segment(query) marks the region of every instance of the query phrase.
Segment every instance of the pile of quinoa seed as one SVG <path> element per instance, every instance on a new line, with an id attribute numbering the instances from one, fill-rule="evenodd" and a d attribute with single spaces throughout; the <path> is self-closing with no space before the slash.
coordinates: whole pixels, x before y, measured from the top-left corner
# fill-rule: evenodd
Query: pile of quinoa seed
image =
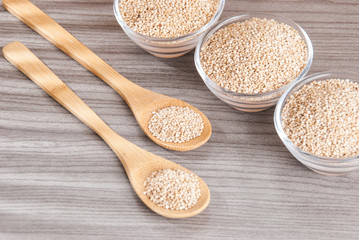
<path id="1" fill-rule="evenodd" d="M 188 107 L 171 106 L 171 107 L 164 108 L 152 113 L 153 115 L 149 121 L 149 125 L 148 127 L 153 136 L 160 140 L 165 142 L 169 142 L 180 143 L 187 142 L 201 135 L 203 131 L 204 127 L 204 122 L 201 116 L 192 109 Z"/>
<path id="2" fill-rule="evenodd" d="M 144 182 L 144 187 L 145 189 L 143 193 L 153 202 L 157 205 L 163 208 L 173 210 L 187 210 L 195 206 L 197 202 L 201 195 L 199 178 L 195 175 L 179 169 L 174 170 L 170 169 L 162 169 L 164 170 L 154 171 Z"/>
<path id="3" fill-rule="evenodd" d="M 233 23 L 215 32 L 203 45 L 201 49 L 200 58 L 201 64 L 205 72 L 210 79 L 223 88 L 235 92 L 248 94 L 261 93 L 277 89 L 289 83 L 297 78 L 305 67 L 307 62 L 307 48 L 299 33 L 294 29 L 288 25 L 272 20 L 253 18 L 246 21 Z"/>
<path id="4" fill-rule="evenodd" d="M 119 10 L 122 17 L 126 24 L 132 29 L 137 32 L 150 37 L 163 38 L 171 38 L 178 37 L 189 34 L 199 29 L 208 23 L 213 18 L 219 7 L 219 0 L 120 0 Z"/>
<path id="5" fill-rule="evenodd" d="M 343 158 L 355 156 L 359 154 L 359 84 L 349 80 L 337 79 L 330 79 L 322 81 L 315 81 L 302 87 L 289 98 L 284 107 L 282 113 L 282 121 L 284 131 L 290 140 L 297 146 L 304 151 L 320 157 Z"/>

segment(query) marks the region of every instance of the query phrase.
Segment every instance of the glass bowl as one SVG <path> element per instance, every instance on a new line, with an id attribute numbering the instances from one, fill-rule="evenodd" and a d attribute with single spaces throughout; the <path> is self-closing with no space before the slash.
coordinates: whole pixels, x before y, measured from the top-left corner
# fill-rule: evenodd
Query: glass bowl
<path id="1" fill-rule="evenodd" d="M 256 112 L 265 110 L 275 105 L 280 97 L 284 92 L 290 86 L 304 77 L 310 69 L 313 59 L 313 47 L 310 39 L 306 32 L 297 24 L 288 18 L 269 14 L 253 13 L 248 13 L 246 14 L 232 17 L 222 21 L 215 26 L 207 35 L 203 37 L 196 47 L 195 56 L 195 64 L 198 72 L 209 90 L 221 100 L 237 110 L 248 112 Z M 230 24 L 248 20 L 254 18 L 261 18 L 272 19 L 280 23 L 283 23 L 289 25 L 299 33 L 307 47 L 307 64 L 297 78 L 288 84 L 274 90 L 262 93 L 248 94 L 240 93 L 227 90 L 221 87 L 210 79 L 204 71 L 201 64 L 200 57 L 201 49 L 203 45 L 216 31 L 225 27 Z"/>
<path id="2" fill-rule="evenodd" d="M 290 87 L 283 95 L 279 100 L 275 110 L 274 117 L 274 121 L 276 130 L 279 136 L 286 147 L 292 154 L 293 156 L 303 164 L 312 170 L 321 174 L 328 175 L 341 175 L 359 169 L 359 156 L 355 156 L 347 158 L 334 158 L 320 157 L 309 153 L 302 150 L 294 144 L 291 141 L 284 132 L 282 124 L 282 112 L 285 105 L 290 96 L 300 89 L 301 87 L 314 81 L 321 81 L 329 79 L 348 79 L 354 82 L 359 83 L 359 73 L 347 72 L 324 72 L 322 73 L 318 73 L 307 77 L 297 82 Z"/>
<path id="3" fill-rule="evenodd" d="M 148 52 L 155 56 L 163 58 L 173 58 L 181 56 L 187 53 L 196 47 L 198 42 L 204 33 L 208 31 L 218 20 L 223 10 L 225 4 L 225 0 L 219 0 L 219 6 L 217 11 L 213 18 L 205 25 L 192 33 L 182 36 L 174 38 L 161 38 L 149 37 L 142 34 L 136 32 L 129 27 L 124 21 L 121 16 L 119 8 L 119 4 L 121 0 L 114 0 L 114 5 L 113 5 L 115 16 L 118 22 L 128 37 L 132 40 L 139 46 Z"/>

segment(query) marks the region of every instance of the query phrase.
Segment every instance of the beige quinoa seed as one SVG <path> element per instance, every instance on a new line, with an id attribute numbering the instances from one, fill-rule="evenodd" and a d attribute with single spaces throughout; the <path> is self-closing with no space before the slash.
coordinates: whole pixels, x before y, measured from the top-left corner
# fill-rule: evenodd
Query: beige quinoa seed
<path id="1" fill-rule="evenodd" d="M 178 37 L 189 34 L 199 29 L 208 23 L 213 18 L 219 7 L 219 0 L 120 0 L 119 10 L 122 17 L 126 24 L 133 30 L 147 36 L 159 38 L 171 38 Z"/>
<path id="2" fill-rule="evenodd" d="M 158 139 L 165 142 L 169 142 L 180 143 L 187 142 L 201 135 L 203 131 L 204 127 L 204 122 L 201 116 L 192 109 L 188 107 L 171 106 L 171 107 L 164 108 L 152 113 L 153 114 L 149 122 L 149 131 Z"/>
<path id="3" fill-rule="evenodd" d="M 307 61 L 307 49 L 303 40 L 297 31 L 288 25 L 271 20 L 255 18 L 246 21 L 233 23 L 215 32 L 202 46 L 200 57 L 202 67 L 209 78 L 223 88 L 230 91 L 248 94 L 267 92 L 284 86 L 298 77 L 306 65 Z"/>
<path id="4" fill-rule="evenodd" d="M 201 195 L 199 178 L 195 175 L 179 169 L 174 170 L 168 169 L 164 169 L 157 171 L 153 172 L 150 177 L 146 178 L 144 182 L 144 186 L 145 190 L 143 193 L 153 202 L 157 205 L 163 208 L 173 210 L 187 210 L 195 206 L 197 202 Z"/>
<path id="5" fill-rule="evenodd" d="M 337 79 L 330 79 L 323 81 L 316 81 L 304 86 L 292 95 L 288 100 L 283 109 L 282 115 L 283 127 L 284 131 L 290 140 L 297 146 L 306 152 L 322 157 L 341 158 L 354 156 L 359 154 L 359 84 L 349 80 Z"/>

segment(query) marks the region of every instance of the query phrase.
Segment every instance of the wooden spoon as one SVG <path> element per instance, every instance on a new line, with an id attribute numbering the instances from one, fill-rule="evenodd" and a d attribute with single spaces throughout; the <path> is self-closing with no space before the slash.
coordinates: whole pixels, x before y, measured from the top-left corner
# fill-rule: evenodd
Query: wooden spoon
<path id="1" fill-rule="evenodd" d="M 190 217 L 198 214 L 204 210 L 208 205 L 210 200 L 210 192 L 205 182 L 200 177 L 201 196 L 196 205 L 188 210 L 173 211 L 158 206 L 149 200 L 147 196 L 143 194 L 144 190 L 144 180 L 151 175 L 153 171 L 164 169 L 180 169 L 192 173 L 188 169 L 140 148 L 118 135 L 87 105 L 40 60 L 25 46 L 19 42 L 14 42 L 5 46 L 2 51 L 5 58 L 20 70 L 53 98 L 94 131 L 107 143 L 119 158 L 135 191 L 141 200 L 153 211 L 163 216 L 170 218 L 181 218 Z"/>
<path id="2" fill-rule="evenodd" d="M 3 6 L 7 10 L 61 50 L 71 57 L 108 84 L 122 96 L 132 111 L 139 125 L 149 138 L 159 145 L 172 150 L 181 151 L 188 151 L 199 147 L 209 140 L 212 130 L 211 125 L 207 117 L 201 111 L 189 104 L 178 99 L 173 98 L 147 90 L 137 85 L 125 78 L 73 36 L 36 6 L 28 0 L 3 0 Z M 148 128 L 149 120 L 152 116 L 152 112 L 169 106 L 178 106 L 183 107 L 187 106 L 199 113 L 204 121 L 204 128 L 201 135 L 187 142 L 181 143 L 164 142 L 154 137 Z"/>

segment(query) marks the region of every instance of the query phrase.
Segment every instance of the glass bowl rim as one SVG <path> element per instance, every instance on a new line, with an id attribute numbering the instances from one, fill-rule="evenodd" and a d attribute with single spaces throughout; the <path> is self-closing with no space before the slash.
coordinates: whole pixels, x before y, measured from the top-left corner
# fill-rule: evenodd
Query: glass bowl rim
<path id="1" fill-rule="evenodd" d="M 113 7 L 114 12 L 117 20 L 120 25 L 125 31 L 129 32 L 134 35 L 138 35 L 138 36 L 151 41 L 158 42 L 166 42 L 177 41 L 181 41 L 185 40 L 189 38 L 190 39 L 194 36 L 203 32 L 204 32 L 209 29 L 212 25 L 216 23 L 217 19 L 219 18 L 223 11 L 225 3 L 225 0 L 219 0 L 219 6 L 216 13 L 214 15 L 210 21 L 200 28 L 193 32 L 182 36 L 171 38 L 162 38 L 146 36 L 146 35 L 139 33 L 130 28 L 125 22 L 122 17 L 119 10 L 119 1 L 121 0 L 114 0 Z"/>
<path id="2" fill-rule="evenodd" d="M 296 92 L 305 85 L 322 78 L 326 77 L 330 80 L 332 75 L 341 75 L 345 76 L 346 74 L 351 75 L 357 76 L 359 82 L 359 73 L 351 71 L 324 71 L 326 72 L 321 72 L 310 75 L 297 82 L 288 88 L 280 98 L 276 106 L 274 114 L 274 123 L 276 131 L 278 135 L 284 144 L 290 152 L 294 151 L 302 155 L 304 155 L 310 158 L 310 162 L 317 163 L 315 164 L 321 163 L 325 165 L 346 165 L 355 163 L 359 163 L 359 155 L 354 156 L 345 158 L 339 158 L 323 157 L 312 154 L 301 149 L 294 144 L 288 137 L 285 133 L 283 129 L 281 113 L 285 105 L 285 101 L 294 93 Z M 299 86 L 299 88 L 294 91 L 292 90 Z M 346 77 L 341 78 L 342 79 L 351 79 Z"/>
<path id="3" fill-rule="evenodd" d="M 286 17 L 274 14 L 260 13 L 253 12 L 251 13 L 245 13 L 240 15 L 236 15 L 225 19 L 216 24 L 210 31 L 201 38 L 196 47 L 194 56 L 195 64 L 198 72 L 207 86 L 207 83 L 210 87 L 220 92 L 236 97 L 264 97 L 281 92 L 285 91 L 289 87 L 302 78 L 308 73 L 311 67 L 313 61 L 314 51 L 312 43 L 307 33 L 301 26 L 290 19 Z M 236 92 L 225 89 L 220 86 L 211 80 L 202 67 L 200 59 L 200 55 L 201 49 L 203 45 L 208 39 L 208 37 L 213 35 L 216 31 L 231 23 L 239 22 L 248 17 L 253 17 L 272 18 L 277 21 L 276 19 L 281 19 L 285 20 L 291 24 L 289 26 L 297 28 L 296 30 L 300 32 L 304 37 L 304 38 L 308 52 L 307 57 L 308 55 L 307 63 L 298 77 L 289 83 L 277 89 L 261 93 L 253 93 L 249 94 Z"/>

